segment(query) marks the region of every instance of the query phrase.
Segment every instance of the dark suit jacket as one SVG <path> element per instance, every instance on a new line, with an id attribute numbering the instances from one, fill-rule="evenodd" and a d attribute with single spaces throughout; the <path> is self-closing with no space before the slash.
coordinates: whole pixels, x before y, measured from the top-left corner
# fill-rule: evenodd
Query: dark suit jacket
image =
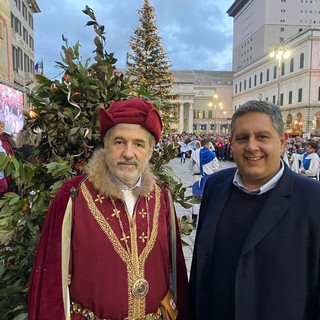
<path id="1" fill-rule="evenodd" d="M 235 320 L 311 320 L 320 319 L 320 295 L 319 291 L 320 251 L 320 183 L 314 180 L 294 173 L 286 165 L 283 175 L 271 193 L 256 220 L 246 240 L 239 258 L 235 279 Z M 222 211 L 231 191 L 233 178 L 236 168 L 223 170 L 214 174 L 207 180 L 201 205 L 190 278 L 192 316 L 192 320 L 215 320 L 210 307 L 212 301 L 211 289 L 214 284 L 211 277 L 213 264 L 212 260 L 216 228 Z M 239 207 L 239 214 L 246 209 Z"/>

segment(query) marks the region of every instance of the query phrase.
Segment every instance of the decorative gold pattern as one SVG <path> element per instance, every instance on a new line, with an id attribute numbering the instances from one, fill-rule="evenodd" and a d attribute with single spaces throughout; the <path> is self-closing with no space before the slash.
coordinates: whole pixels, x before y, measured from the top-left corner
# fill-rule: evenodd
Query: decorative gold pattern
<path id="1" fill-rule="evenodd" d="M 147 241 L 148 237 L 149 236 L 145 235 L 145 232 L 141 232 L 143 233 L 139 236 L 139 239 L 143 242 L 141 243 L 145 243 Z"/>
<path id="2" fill-rule="evenodd" d="M 124 206 L 129 221 L 131 252 L 130 252 L 122 245 L 120 240 L 115 233 L 98 208 L 92 196 L 85 183 L 81 183 L 81 191 L 87 203 L 89 209 L 94 218 L 111 243 L 115 251 L 126 265 L 127 269 L 128 283 L 128 317 L 139 318 L 145 314 L 146 306 L 146 297 L 137 298 L 133 295 L 132 290 L 135 282 L 140 279 L 144 279 L 145 275 L 145 263 L 147 258 L 154 246 L 158 233 L 158 225 L 160 210 L 160 188 L 155 184 L 155 204 L 152 222 L 152 230 L 149 238 L 139 257 L 138 248 L 137 226 L 134 219 L 135 213 L 131 219 L 124 203 Z M 153 196 L 150 193 L 146 199 L 150 200 Z M 109 199 L 105 199 L 105 201 L 112 201 Z M 138 204 L 140 198 L 137 201 Z"/>
<path id="3" fill-rule="evenodd" d="M 145 297 L 147 294 L 149 290 L 149 283 L 144 279 L 138 279 L 133 285 L 132 290 L 132 294 L 133 292 L 134 297 L 139 299 Z"/>
<path id="4" fill-rule="evenodd" d="M 145 197 L 146 197 L 148 201 L 151 201 L 149 200 L 153 198 L 153 195 L 149 192 L 148 192 Z"/>
<path id="5" fill-rule="evenodd" d="M 104 196 L 100 196 L 98 193 L 96 200 L 95 198 L 95 202 L 99 201 L 100 203 L 101 205 L 102 203 L 102 201 L 106 198 Z"/>
<path id="6" fill-rule="evenodd" d="M 120 210 L 118 210 L 115 208 L 113 208 L 113 212 L 111 216 L 114 217 L 115 215 L 118 219 L 119 218 Z"/>
<path id="7" fill-rule="evenodd" d="M 138 214 L 142 216 L 142 218 L 148 217 L 147 216 L 148 213 L 144 210 L 146 209 L 142 209 L 141 212 L 140 210 Z"/>

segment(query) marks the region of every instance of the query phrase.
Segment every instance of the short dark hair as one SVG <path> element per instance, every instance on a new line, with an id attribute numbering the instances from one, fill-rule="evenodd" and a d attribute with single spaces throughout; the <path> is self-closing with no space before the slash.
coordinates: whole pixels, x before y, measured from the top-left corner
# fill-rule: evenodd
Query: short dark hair
<path id="1" fill-rule="evenodd" d="M 203 147 L 211 142 L 210 141 L 208 138 L 203 138 L 201 141 L 201 146 Z"/>
<path id="2" fill-rule="evenodd" d="M 314 141 L 308 141 L 307 144 L 307 146 L 309 146 L 315 150 L 316 153 L 319 147 L 318 143 Z"/>
<path id="3" fill-rule="evenodd" d="M 283 119 L 281 113 L 280 107 L 269 102 L 263 101 L 251 100 L 241 105 L 235 112 L 232 117 L 231 126 L 231 137 L 233 136 L 233 132 L 235 127 L 235 122 L 237 118 L 244 115 L 248 113 L 255 112 L 265 113 L 269 115 L 271 119 L 272 123 L 274 127 L 278 132 L 279 136 L 283 134 L 284 130 L 284 126 Z"/>

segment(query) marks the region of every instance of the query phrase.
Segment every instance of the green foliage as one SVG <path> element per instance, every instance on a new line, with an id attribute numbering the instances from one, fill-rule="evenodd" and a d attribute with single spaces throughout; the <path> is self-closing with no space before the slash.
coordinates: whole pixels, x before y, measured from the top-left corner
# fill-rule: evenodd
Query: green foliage
<path id="1" fill-rule="evenodd" d="M 26 307 L 29 279 L 36 249 L 45 214 L 56 191 L 55 186 L 62 183 L 66 179 L 71 177 L 69 163 L 65 161 L 54 162 L 47 165 L 37 165 L 29 163 L 25 163 L 12 157 L 7 168 L 7 173 L 13 176 L 15 184 L 15 192 L 7 192 L 0 200 L 0 259 L 2 262 L 0 265 L 0 319 L 26 319 Z M 59 168 L 59 170 L 52 170 L 53 167 Z"/>
<path id="2" fill-rule="evenodd" d="M 6 168 L 8 174 L 12 176 L 14 191 L 7 192 L 0 200 L 0 319 L 11 320 L 27 319 L 27 298 L 30 275 L 38 241 L 46 212 L 55 194 L 63 182 L 73 176 L 83 172 L 83 168 L 91 156 L 94 149 L 101 146 L 100 136 L 97 124 L 98 107 L 108 108 L 111 102 L 127 98 L 131 95 L 127 79 L 115 67 L 116 60 L 113 54 L 107 53 L 104 49 L 106 41 L 104 27 L 97 22 L 93 10 L 87 6 L 83 12 L 91 19 L 86 24 L 93 27 L 95 34 L 94 41 L 96 48 L 94 52 L 94 62 L 90 65 L 90 58 L 83 63 L 79 51 L 81 46 L 79 42 L 70 47 L 66 38 L 62 36 L 63 43 L 61 58 L 63 62 L 56 62 L 56 66 L 61 69 L 63 76 L 61 80 L 51 80 L 41 75 L 37 75 L 37 84 L 29 98 L 34 108 L 31 112 L 25 115 L 27 124 L 31 129 L 41 131 L 43 136 L 34 151 L 34 163 L 26 163 L 14 157 L 10 158 L 0 153 L 0 170 Z M 190 207 L 191 198 L 185 196 L 186 188 L 177 180 L 168 164 L 175 155 L 175 150 L 172 145 L 162 145 L 153 154 L 152 161 L 156 175 L 170 186 L 175 200 L 186 208 Z"/>

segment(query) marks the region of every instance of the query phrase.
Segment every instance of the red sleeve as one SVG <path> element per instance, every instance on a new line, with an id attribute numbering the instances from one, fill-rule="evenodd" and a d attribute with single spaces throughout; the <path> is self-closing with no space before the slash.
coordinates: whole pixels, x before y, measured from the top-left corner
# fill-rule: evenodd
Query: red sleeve
<path id="1" fill-rule="evenodd" d="M 70 194 L 70 189 L 77 186 L 84 176 L 78 176 L 63 184 L 63 185 L 56 195 L 47 213 L 41 233 L 30 281 L 28 300 L 28 320 L 39 320 L 44 319 L 48 320 L 65 319 L 62 295 L 61 262 L 61 235 L 63 218 Z"/>

